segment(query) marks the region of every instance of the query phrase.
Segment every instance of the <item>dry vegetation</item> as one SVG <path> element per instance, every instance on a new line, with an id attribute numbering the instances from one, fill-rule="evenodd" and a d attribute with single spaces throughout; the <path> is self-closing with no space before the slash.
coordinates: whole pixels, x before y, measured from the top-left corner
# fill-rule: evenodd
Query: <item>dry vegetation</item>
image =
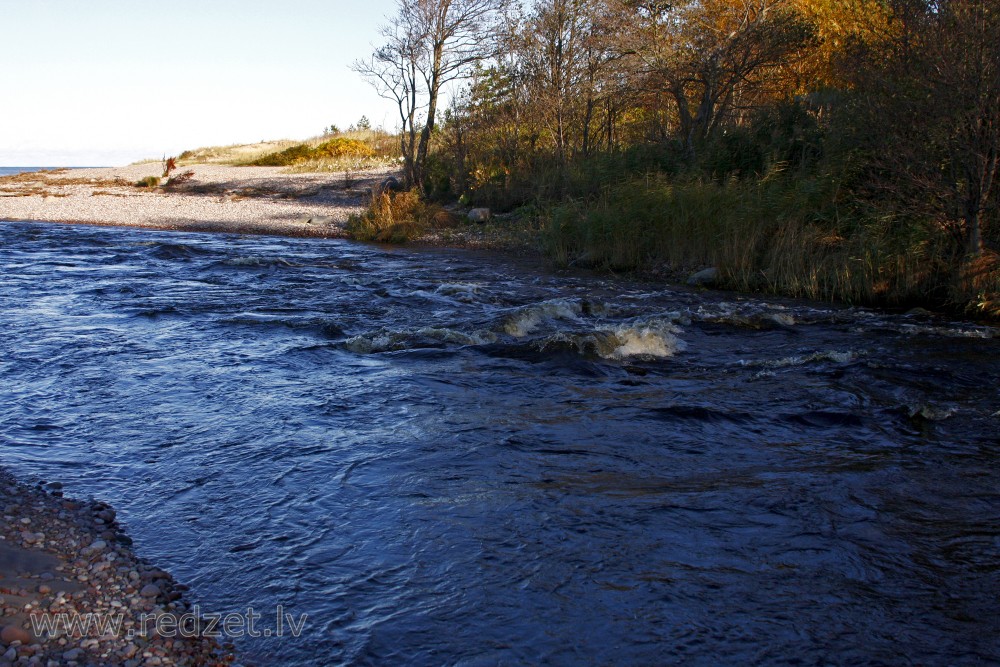
<path id="1" fill-rule="evenodd" d="M 108 179 L 74 178 L 67 176 L 72 171 L 67 169 L 55 169 L 28 172 L 0 177 L 0 197 L 28 197 L 33 196 L 62 197 L 67 196 L 67 190 L 75 186 L 86 186 L 96 188 L 117 188 L 130 184 L 122 178 Z"/>
<path id="2" fill-rule="evenodd" d="M 715 266 L 728 287 L 869 304 L 940 307 L 1000 318 L 1000 46 L 1000 10 L 987 0 L 679 0 L 672 2 L 621 2 L 614 0 L 531 0 L 511 14 L 489 0 L 403 0 L 383 28 L 384 43 L 353 67 L 385 97 L 399 104 L 403 177 L 431 201 L 458 200 L 503 211 L 533 205 L 550 251 L 558 261 L 616 270 L 660 271 Z M 437 101 L 441 82 L 464 77 L 467 83 L 444 114 Z"/>
<path id="3" fill-rule="evenodd" d="M 430 231 L 457 227 L 462 219 L 439 205 L 425 202 L 416 190 L 396 193 L 387 191 L 374 192 L 369 205 L 364 213 L 350 216 L 346 230 L 350 237 L 357 240 L 390 243 L 401 243 L 424 236 Z"/>
<path id="4" fill-rule="evenodd" d="M 178 157 L 178 165 L 183 166 L 197 164 L 220 164 L 238 166 L 283 166 L 290 173 L 355 172 L 395 165 L 398 161 L 399 147 L 398 138 L 381 130 L 359 130 L 312 138 L 304 141 L 280 140 L 263 142 L 256 144 L 207 147 L 186 151 Z"/>

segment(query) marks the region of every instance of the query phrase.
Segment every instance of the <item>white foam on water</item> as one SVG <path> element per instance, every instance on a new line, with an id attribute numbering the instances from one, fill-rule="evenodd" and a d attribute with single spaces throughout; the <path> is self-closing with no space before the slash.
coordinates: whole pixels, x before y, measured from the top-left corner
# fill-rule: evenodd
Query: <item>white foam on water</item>
<path id="1" fill-rule="evenodd" d="M 662 358 L 674 356 L 678 352 L 686 349 L 686 344 L 675 335 L 681 332 L 675 325 L 664 323 L 651 326 L 620 326 L 612 331 L 610 340 L 618 344 L 607 353 L 601 353 L 601 346 L 598 350 L 602 357 L 619 360 L 635 357 L 643 357 Z"/>
<path id="2" fill-rule="evenodd" d="M 582 307 L 579 302 L 562 299 L 557 299 L 524 307 L 512 314 L 503 325 L 504 332 L 516 338 L 522 338 L 536 331 L 544 320 L 577 320 L 582 311 Z"/>
<path id="3" fill-rule="evenodd" d="M 568 346 L 574 348 L 581 355 L 596 355 L 604 359 L 621 361 L 626 359 L 643 358 L 650 359 L 671 357 L 686 348 L 686 344 L 676 336 L 682 330 L 672 323 L 664 320 L 654 320 L 621 325 L 614 327 L 602 327 L 591 331 L 577 332 L 561 331 L 546 337 L 536 343 L 541 351 L 553 347 Z"/>
<path id="4" fill-rule="evenodd" d="M 986 326 L 946 326 L 911 324 L 907 323 L 899 326 L 900 332 L 910 335 L 933 335 L 946 337 L 959 338 L 992 339 L 998 335 L 998 329 Z"/>
<path id="5" fill-rule="evenodd" d="M 475 301 L 480 292 L 481 285 L 474 283 L 443 283 L 436 288 L 435 292 L 440 295 L 452 298 L 460 302 L 471 303 Z"/>

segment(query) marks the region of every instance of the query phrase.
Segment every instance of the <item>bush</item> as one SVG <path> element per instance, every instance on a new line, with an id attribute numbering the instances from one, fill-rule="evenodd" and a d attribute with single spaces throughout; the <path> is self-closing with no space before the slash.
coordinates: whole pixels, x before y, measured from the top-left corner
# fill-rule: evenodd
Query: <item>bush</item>
<path id="1" fill-rule="evenodd" d="M 402 243 L 419 237 L 431 229 L 455 225 L 455 217 L 439 206 L 425 203 L 417 190 L 394 193 L 387 191 L 374 194 L 367 210 L 359 215 L 352 215 L 349 219 L 346 230 L 349 236 L 355 240 L 388 243 Z"/>
<path id="2" fill-rule="evenodd" d="M 305 163 L 326 160 L 365 159 L 375 157 L 375 151 L 364 142 L 355 138 L 337 137 L 313 147 L 306 144 L 299 144 L 278 152 L 267 154 L 249 163 L 252 166 L 293 166 Z"/>
<path id="3" fill-rule="evenodd" d="M 321 144 L 311 151 L 308 159 L 354 157 L 374 157 L 375 151 L 362 141 L 355 139 L 338 137 Z"/>
<path id="4" fill-rule="evenodd" d="M 268 154 L 249 163 L 250 166 L 290 166 L 302 161 L 308 160 L 312 151 L 307 144 L 298 144 L 279 152 Z"/>

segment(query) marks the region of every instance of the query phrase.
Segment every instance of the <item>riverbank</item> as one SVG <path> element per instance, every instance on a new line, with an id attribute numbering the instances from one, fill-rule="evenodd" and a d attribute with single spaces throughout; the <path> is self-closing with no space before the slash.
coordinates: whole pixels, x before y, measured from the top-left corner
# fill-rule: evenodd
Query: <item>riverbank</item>
<path id="1" fill-rule="evenodd" d="M 995 285 L 1000 261 L 991 250 L 976 262 L 948 270 L 950 259 L 936 255 L 932 245 L 923 244 L 918 252 L 897 252 L 868 236 L 833 237 L 802 219 L 772 215 L 772 198 L 741 191 L 742 185 L 710 186 L 688 185 L 700 194 L 652 182 L 627 188 L 588 206 L 569 204 L 525 215 L 499 215 L 477 224 L 467 222 L 464 209 L 438 206 L 442 218 L 406 235 L 410 243 L 420 246 L 467 248 L 551 258 L 557 266 L 594 269 L 661 282 L 678 283 L 711 266 L 713 279 L 698 284 L 753 294 L 760 293 L 888 308 L 926 307 L 966 318 L 995 321 L 1000 317 Z M 54 222 L 199 232 L 353 239 L 348 219 L 368 209 L 373 188 L 395 173 L 392 167 L 377 167 L 355 172 L 289 173 L 284 167 L 253 167 L 214 163 L 185 165 L 162 187 L 139 187 L 140 180 L 161 176 L 162 163 L 152 162 L 117 168 L 59 169 L 0 177 L 0 220 Z M 701 208 L 688 201 L 681 222 L 671 219 L 679 197 L 697 200 Z M 805 215 L 814 207 L 805 201 L 793 208 Z M 757 201 L 754 215 L 747 215 L 748 201 Z"/>
<path id="2" fill-rule="evenodd" d="M 234 664 L 234 656 L 213 638 L 193 635 L 170 625 L 170 620 L 190 618 L 191 603 L 185 598 L 186 587 L 136 555 L 112 508 L 101 502 L 63 499 L 59 482 L 31 488 L 0 468 L 0 612 L 0 665 L 71 665 L 113 664 L 127 667 L 181 665 L 221 666 Z M 79 622 L 75 630 L 65 624 Z"/>
<path id="3" fill-rule="evenodd" d="M 288 173 L 283 167 L 250 167 L 211 163 L 184 166 L 164 187 L 138 187 L 139 180 L 162 175 L 162 164 L 153 162 L 114 168 L 57 169 L 0 177 L 0 221 L 36 221 L 214 233 L 256 234 L 299 237 L 346 238 L 348 217 L 362 212 L 369 205 L 372 188 L 393 174 L 392 168 L 375 168 L 357 172 Z M 414 242 L 424 245 L 524 252 L 538 249 L 538 232 L 511 224 L 510 218 L 498 218 L 486 224 L 473 224 L 429 231 Z M 190 177 L 176 177 L 190 171 Z"/>
<path id="4" fill-rule="evenodd" d="M 349 215 L 363 210 L 372 187 L 391 173 L 390 168 L 378 168 L 355 173 L 288 174 L 281 167 L 242 167 L 213 164 L 200 164 L 182 168 L 173 174 L 173 178 L 161 187 L 141 187 L 136 184 L 144 179 L 161 177 L 163 168 L 159 161 L 117 168 L 64 169 L 20 174 L 0 178 L 0 218 L 15 221 L 44 221 L 191 231 L 225 232 L 330 238 L 344 236 L 343 227 Z"/>

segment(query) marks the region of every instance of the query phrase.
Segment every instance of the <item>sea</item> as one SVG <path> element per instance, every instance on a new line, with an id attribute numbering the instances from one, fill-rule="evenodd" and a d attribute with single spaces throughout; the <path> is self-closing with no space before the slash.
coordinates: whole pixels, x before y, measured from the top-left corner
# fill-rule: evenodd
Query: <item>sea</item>
<path id="1" fill-rule="evenodd" d="M 0 166 L 0 177 L 15 175 L 22 173 L 33 172 L 55 169 L 73 169 L 94 168 L 89 166 L 58 167 L 46 166 L 15 166 L 11 167 L 7 166 Z"/>
<path id="2" fill-rule="evenodd" d="M 4 176 L 15 175 L 20 173 L 42 171 L 40 170 L 49 169 L 52 167 L 0 167 L 0 177 Z"/>

